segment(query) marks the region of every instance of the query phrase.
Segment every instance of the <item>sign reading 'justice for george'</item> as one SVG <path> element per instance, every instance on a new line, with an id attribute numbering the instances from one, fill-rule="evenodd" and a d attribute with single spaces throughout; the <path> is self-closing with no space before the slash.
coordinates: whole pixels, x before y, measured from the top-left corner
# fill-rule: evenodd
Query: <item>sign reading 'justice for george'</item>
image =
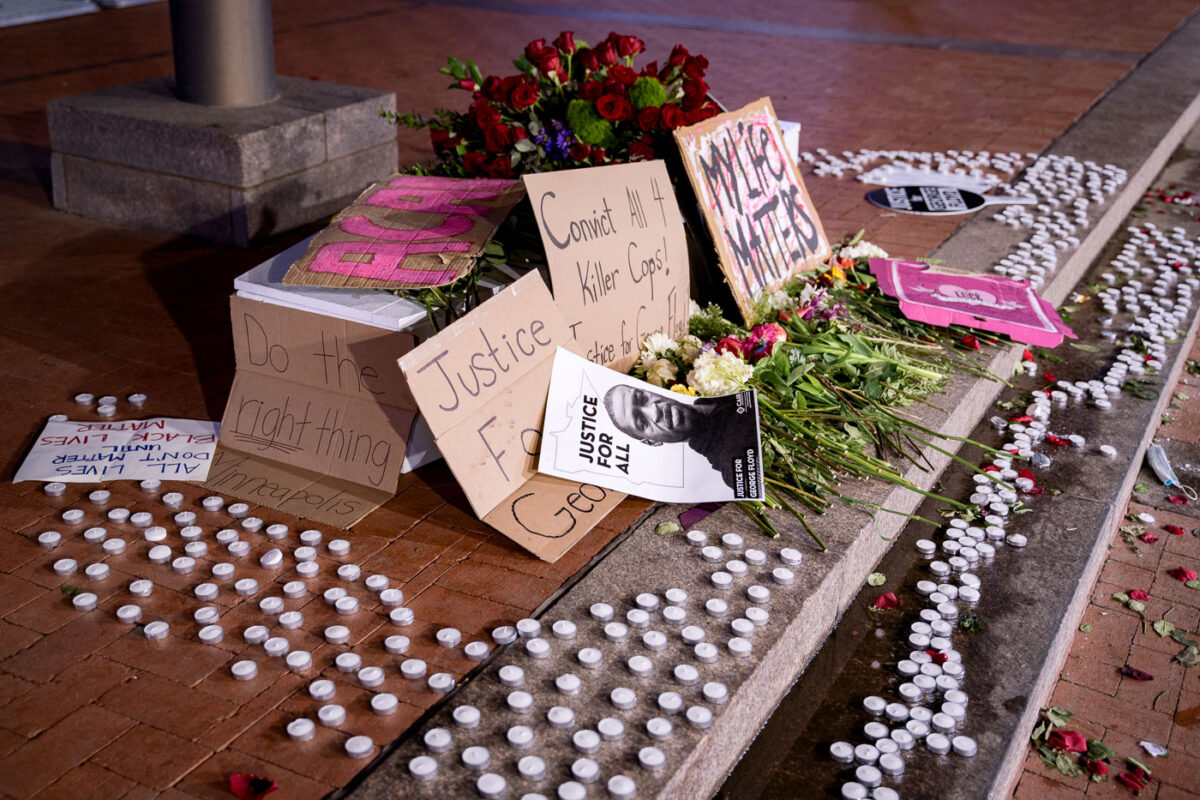
<path id="1" fill-rule="evenodd" d="M 830 247 L 816 212 L 792 159 L 787 153 L 776 116 L 769 98 L 763 98 L 742 108 L 675 131 L 675 137 L 735 300 L 747 321 L 752 321 L 755 299 L 764 292 L 779 288 L 797 271 L 815 266 L 830 256 Z"/>
<path id="2" fill-rule="evenodd" d="M 554 354 L 559 346 L 574 347 L 568 327 L 540 275 L 535 270 L 398 360 L 407 384 L 440 449 L 477 516 L 541 558 L 554 562 L 608 513 L 625 495 L 593 485 L 537 474 L 537 461 L 541 446 L 541 430 Z"/>
<path id="3" fill-rule="evenodd" d="M 489 179 L 467 179 L 398 175 L 370 187 L 313 239 L 304 255 L 285 274 L 283 283 L 341 288 L 417 288 L 446 285 L 468 273 L 504 218 L 525 194 L 520 181 Z"/>

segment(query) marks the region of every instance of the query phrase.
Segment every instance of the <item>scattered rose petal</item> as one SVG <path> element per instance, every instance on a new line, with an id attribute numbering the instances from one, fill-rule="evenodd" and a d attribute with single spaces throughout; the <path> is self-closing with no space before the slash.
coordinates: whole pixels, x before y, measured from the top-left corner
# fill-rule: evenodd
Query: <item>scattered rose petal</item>
<path id="1" fill-rule="evenodd" d="M 1180 566 L 1169 571 L 1168 574 L 1172 577 L 1183 582 L 1191 581 L 1197 579 L 1197 571 Z"/>
<path id="2" fill-rule="evenodd" d="M 1069 440 L 1049 433 L 1045 438 L 1046 442 L 1059 446 L 1065 446 L 1069 444 Z"/>
<path id="3" fill-rule="evenodd" d="M 1118 670 L 1122 675 L 1138 681 L 1149 681 L 1154 679 L 1152 675 L 1148 673 L 1128 665 L 1124 665 Z"/>
<path id="4" fill-rule="evenodd" d="M 1109 769 L 1105 762 L 1099 759 L 1083 758 L 1081 762 L 1084 768 L 1090 775 L 1103 776 L 1108 774 Z"/>
<path id="5" fill-rule="evenodd" d="M 1031 496 L 1041 496 L 1045 491 L 1044 487 L 1040 486 L 1034 486 L 1025 493 Z"/>
<path id="6" fill-rule="evenodd" d="M 229 777 L 229 789 L 235 796 L 244 800 L 259 800 L 272 792 L 277 791 L 279 787 L 274 780 L 261 776 L 250 774 L 233 773 Z"/>
<path id="7" fill-rule="evenodd" d="M 1032 417 L 1028 415 L 1020 415 L 1018 416 L 1010 417 L 1009 422 L 1012 423 L 1028 423 L 1033 421 Z"/>
<path id="8" fill-rule="evenodd" d="M 902 604 L 900 600 L 893 592 L 889 592 L 880 595 L 873 603 L 873 607 L 879 609 L 893 609 L 898 607 Z"/>
<path id="9" fill-rule="evenodd" d="M 1116 780 L 1127 787 L 1135 790 L 1140 790 L 1146 787 L 1144 785 L 1136 776 L 1129 772 L 1123 772 L 1118 774 Z"/>
<path id="10" fill-rule="evenodd" d="M 1046 740 L 1046 744 L 1053 749 L 1063 750 L 1068 752 L 1085 753 L 1088 747 L 1086 739 L 1082 734 L 1076 731 L 1055 729 L 1050 732 Z"/>
<path id="11" fill-rule="evenodd" d="M 923 651 L 930 657 L 931 663 L 939 666 L 945 663 L 948 659 L 947 654 L 941 651 L 929 649 Z"/>
<path id="12" fill-rule="evenodd" d="M 993 465 L 988 465 L 982 468 L 982 472 L 997 472 L 1001 471 L 1000 467 Z"/>
<path id="13" fill-rule="evenodd" d="M 1168 501 L 1174 504 L 1179 505 L 1186 505 L 1190 502 L 1188 498 L 1180 495 L 1173 495 L 1167 497 Z"/>
<path id="14" fill-rule="evenodd" d="M 1023 349 L 1023 360 L 1028 361 L 1035 361 L 1033 354 L 1027 349 Z"/>
<path id="15" fill-rule="evenodd" d="M 1022 468 L 1018 473 L 1018 477 L 1021 478 L 1032 480 L 1036 482 L 1036 477 L 1033 471 L 1029 468 Z"/>
<path id="16" fill-rule="evenodd" d="M 1044 377 L 1047 381 L 1054 384 L 1057 380 L 1056 376 L 1050 372 L 1044 373 Z"/>
<path id="17" fill-rule="evenodd" d="M 1149 600 L 1150 596 L 1146 591 L 1138 589 L 1133 589 L 1128 592 L 1129 599 L 1143 601 Z"/>
<path id="18" fill-rule="evenodd" d="M 963 337 L 961 341 L 964 347 L 972 350 L 979 351 L 981 348 L 977 337 L 973 335 L 967 335 Z"/>
<path id="19" fill-rule="evenodd" d="M 1147 532 L 1140 535 L 1139 538 L 1144 542 L 1150 544 L 1157 542 L 1159 540 L 1159 536 L 1149 532 Z"/>
<path id="20" fill-rule="evenodd" d="M 1181 536 L 1184 534 L 1184 530 L 1180 526 L 1172 524 L 1168 524 L 1164 526 L 1167 531 L 1172 535 Z"/>

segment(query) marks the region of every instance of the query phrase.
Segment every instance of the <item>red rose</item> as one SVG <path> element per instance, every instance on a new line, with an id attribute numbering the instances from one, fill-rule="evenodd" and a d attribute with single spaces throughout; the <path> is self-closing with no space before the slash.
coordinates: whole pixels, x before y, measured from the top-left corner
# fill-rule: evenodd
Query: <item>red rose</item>
<path id="1" fill-rule="evenodd" d="M 594 49 L 589 48 L 585 48 L 577 52 L 581 64 L 588 73 L 594 72 L 600 68 L 600 61 Z"/>
<path id="2" fill-rule="evenodd" d="M 493 107 L 487 101 L 480 101 L 475 103 L 472 108 L 472 112 L 476 122 L 481 128 L 499 124 L 501 120 L 501 114 L 499 110 Z"/>
<path id="3" fill-rule="evenodd" d="M 653 77 L 657 77 L 658 73 L 658 61 L 652 61 L 643 68 L 640 74 L 642 76 Z"/>
<path id="4" fill-rule="evenodd" d="M 699 108 L 707 98 L 708 88 L 704 81 L 688 79 L 683 82 L 683 96 L 682 107 L 686 110 L 690 110 Z"/>
<path id="5" fill-rule="evenodd" d="M 694 79 L 699 79 L 703 78 L 709 64 L 706 57 L 701 55 L 689 58 L 683 67 L 684 74 L 688 77 Z"/>
<path id="6" fill-rule="evenodd" d="M 606 159 L 606 153 L 604 149 L 597 146 L 593 146 L 590 151 L 590 158 L 592 162 L 598 164 L 603 163 Z"/>
<path id="7" fill-rule="evenodd" d="M 630 144 L 628 150 L 630 161 L 650 160 L 654 158 L 656 153 L 653 142 L 653 139 L 645 135 L 640 139 Z"/>
<path id="8" fill-rule="evenodd" d="M 694 113 L 701 121 L 707 119 L 711 118 L 719 114 L 720 110 L 714 101 L 710 100 L 706 100 L 704 104 L 698 109 Z"/>
<path id="9" fill-rule="evenodd" d="M 454 149 L 461 141 L 459 137 L 450 131 L 431 129 L 430 134 L 432 144 L 436 152 L 446 151 Z"/>
<path id="10" fill-rule="evenodd" d="M 658 106 L 648 106 L 641 109 L 637 115 L 637 121 L 640 128 L 646 131 L 652 131 L 657 128 L 661 115 L 661 108 Z"/>
<path id="11" fill-rule="evenodd" d="M 507 153 L 503 153 L 496 156 L 489 161 L 486 167 L 487 176 L 494 178 L 510 178 L 513 174 L 510 157 Z"/>
<path id="12" fill-rule="evenodd" d="M 583 99 L 594 102 L 598 100 L 603 95 L 604 91 L 603 84 L 597 80 L 590 80 L 582 83 L 579 88 L 579 96 Z"/>
<path id="13" fill-rule="evenodd" d="M 618 59 L 615 43 L 610 40 L 606 40 L 595 48 L 596 55 L 601 65 L 608 66 L 616 63 Z"/>
<path id="14" fill-rule="evenodd" d="M 633 114 L 632 106 L 626 97 L 610 93 L 602 96 L 596 101 L 596 108 L 601 117 L 611 121 L 619 121 L 631 119 Z"/>
<path id="15" fill-rule="evenodd" d="M 553 43 L 558 50 L 565 54 L 570 55 L 576 52 L 577 46 L 574 40 L 573 32 L 569 31 L 564 31 L 555 39 Z"/>
<path id="16" fill-rule="evenodd" d="M 493 75 L 486 78 L 483 83 L 480 92 L 484 98 L 490 101 L 497 102 L 502 102 L 506 93 L 502 91 L 503 81 L 498 77 Z"/>
<path id="17" fill-rule="evenodd" d="M 530 42 L 526 47 L 523 54 L 531 61 L 534 61 L 539 53 L 546 49 L 546 43 L 544 38 L 540 38 Z"/>
<path id="18" fill-rule="evenodd" d="M 524 110 L 529 108 L 536 104 L 540 99 L 538 91 L 535 85 L 530 82 L 523 81 L 514 88 L 509 96 L 509 102 L 512 107 L 518 110 Z"/>
<path id="19" fill-rule="evenodd" d="M 571 143 L 569 153 L 572 159 L 579 161 L 586 161 L 590 153 L 589 146 L 579 141 L 575 141 Z"/>
<path id="20" fill-rule="evenodd" d="M 637 80 L 638 75 L 634 70 L 627 66 L 618 64 L 611 67 L 607 73 L 608 79 L 606 83 L 612 82 L 614 85 L 625 86 L 630 86 Z"/>
<path id="21" fill-rule="evenodd" d="M 690 57 L 689 51 L 681 45 L 676 44 L 672 50 L 669 56 L 666 67 L 668 69 L 674 67 L 682 67 Z"/>
<path id="22" fill-rule="evenodd" d="M 615 38 L 615 42 L 618 54 L 624 58 L 630 58 L 637 55 L 645 50 L 645 42 L 636 36 L 619 36 L 614 33 L 610 33 L 610 40 Z"/>
<path id="23" fill-rule="evenodd" d="M 469 151 L 463 157 L 462 161 L 465 173 L 469 176 L 476 176 L 482 174 L 485 168 L 487 160 L 487 156 L 483 153 L 478 151 Z"/>
<path id="24" fill-rule="evenodd" d="M 737 337 L 731 336 L 726 336 L 716 343 L 715 349 L 718 354 L 728 353 L 732 353 L 740 357 L 743 353 L 743 349 L 741 341 Z"/>
<path id="25" fill-rule="evenodd" d="M 1076 731 L 1067 731 L 1055 729 L 1051 731 L 1046 740 L 1047 745 L 1053 749 L 1058 749 L 1070 752 L 1082 753 L 1087 751 L 1088 747 L 1085 737 Z"/>
<path id="26" fill-rule="evenodd" d="M 660 126 L 667 131 L 671 131 L 686 124 L 686 119 L 682 110 L 677 106 L 673 104 L 668 104 L 662 107 L 660 122 Z"/>

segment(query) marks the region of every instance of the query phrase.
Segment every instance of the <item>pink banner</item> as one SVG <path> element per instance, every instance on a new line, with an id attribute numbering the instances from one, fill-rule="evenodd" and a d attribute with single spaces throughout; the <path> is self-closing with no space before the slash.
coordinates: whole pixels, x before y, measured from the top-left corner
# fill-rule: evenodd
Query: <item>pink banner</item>
<path id="1" fill-rule="evenodd" d="M 1064 324 L 1051 304 L 1044 300 L 1026 283 L 1002 277 L 933 271 L 924 262 L 889 259 L 870 259 L 870 269 L 878 281 L 880 290 L 899 301 L 902 313 L 910 319 L 944 327 L 953 324 L 1009 335 L 1014 341 L 1046 347 L 1056 347 L 1064 337 L 1076 338 L 1075 334 Z"/>

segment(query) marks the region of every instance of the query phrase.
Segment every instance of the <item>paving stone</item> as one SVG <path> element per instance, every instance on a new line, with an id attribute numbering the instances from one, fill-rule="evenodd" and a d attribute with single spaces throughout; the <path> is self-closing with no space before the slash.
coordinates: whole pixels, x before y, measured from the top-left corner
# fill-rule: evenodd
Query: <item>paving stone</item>
<path id="1" fill-rule="evenodd" d="M 36 800 L 50 800 L 50 798 L 74 798 L 78 800 L 108 800 L 125 797 L 138 783 L 93 763 L 89 762 L 72 769 L 52 784 L 33 796 Z"/>
<path id="2" fill-rule="evenodd" d="M 0 773 L 5 775 L 5 790 L 20 798 L 29 797 L 96 753 L 136 724 L 134 721 L 89 704 L 65 718 L 33 740 L 18 748 L 0 761 Z"/>

